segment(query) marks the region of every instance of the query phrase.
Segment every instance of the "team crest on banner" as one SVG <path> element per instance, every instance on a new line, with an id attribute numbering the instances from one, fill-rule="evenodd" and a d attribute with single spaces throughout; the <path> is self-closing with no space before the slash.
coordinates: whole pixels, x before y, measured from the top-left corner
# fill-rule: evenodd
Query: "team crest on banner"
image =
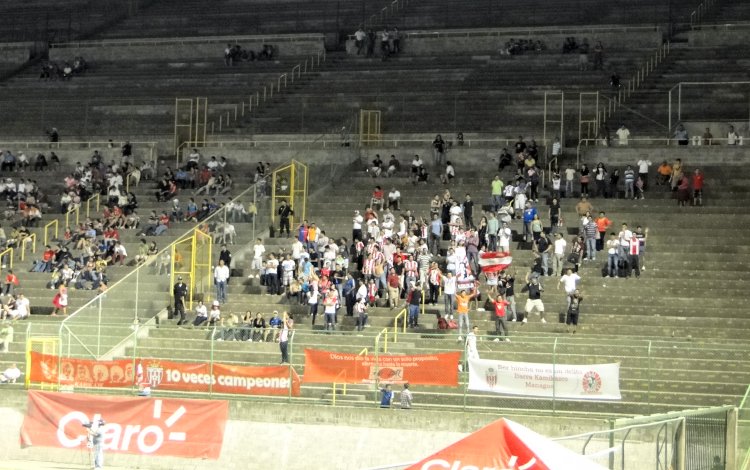
<path id="1" fill-rule="evenodd" d="M 160 363 L 156 362 L 148 363 L 147 370 L 147 376 L 149 384 L 154 388 L 161 384 L 162 380 L 163 380 L 164 370 Z"/>

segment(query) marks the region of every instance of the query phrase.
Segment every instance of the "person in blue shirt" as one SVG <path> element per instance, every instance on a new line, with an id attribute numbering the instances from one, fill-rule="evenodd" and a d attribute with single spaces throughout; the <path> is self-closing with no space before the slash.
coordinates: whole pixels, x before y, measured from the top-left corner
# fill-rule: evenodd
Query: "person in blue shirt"
<path id="1" fill-rule="evenodd" d="M 393 395 L 390 384 L 386 384 L 381 391 L 381 397 L 380 408 L 390 408 L 392 403 Z"/>
<path id="2" fill-rule="evenodd" d="M 282 320 L 279 316 L 278 311 L 273 311 L 273 316 L 268 322 L 269 328 L 271 329 L 270 336 L 267 340 L 270 341 L 276 341 L 278 338 L 280 330 L 282 327 Z"/>
<path id="3" fill-rule="evenodd" d="M 531 202 L 526 202 L 525 207 L 523 214 L 524 230 L 524 235 L 525 241 L 529 242 L 529 237 L 531 234 L 531 224 L 537 214 L 537 209 L 531 205 Z"/>

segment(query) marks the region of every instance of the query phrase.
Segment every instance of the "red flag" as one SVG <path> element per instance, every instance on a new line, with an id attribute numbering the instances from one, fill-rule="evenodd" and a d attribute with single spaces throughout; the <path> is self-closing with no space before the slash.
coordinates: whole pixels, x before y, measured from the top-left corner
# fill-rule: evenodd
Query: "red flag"
<path id="1" fill-rule="evenodd" d="M 479 261 L 479 265 L 483 273 L 484 272 L 497 272 L 505 270 L 512 262 L 512 258 L 509 252 L 485 252 L 480 255 Z"/>

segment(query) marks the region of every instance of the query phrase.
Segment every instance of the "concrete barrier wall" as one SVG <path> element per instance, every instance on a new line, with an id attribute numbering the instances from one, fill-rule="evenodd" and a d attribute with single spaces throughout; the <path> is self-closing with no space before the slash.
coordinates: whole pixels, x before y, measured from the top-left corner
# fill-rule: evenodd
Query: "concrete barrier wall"
<path id="1" fill-rule="evenodd" d="M 425 55 L 433 55 L 463 53 L 469 55 L 481 53 L 496 53 L 511 39 L 542 40 L 549 51 L 561 51 L 565 37 L 574 36 L 580 41 L 585 37 L 593 47 L 597 40 L 602 42 L 606 52 L 607 47 L 612 48 L 627 44 L 628 47 L 651 47 L 655 48 L 661 45 L 663 37 L 661 31 L 611 32 L 603 31 L 589 34 L 584 31 L 580 34 L 562 33 L 541 30 L 537 31 L 532 31 L 527 34 L 519 34 L 517 30 L 505 33 L 501 30 L 492 35 L 468 34 L 461 36 L 451 34 L 450 30 L 440 32 L 448 35 L 440 36 L 437 32 L 434 37 L 427 36 L 428 32 L 420 32 L 420 37 L 405 37 L 401 40 L 404 54 Z M 357 54 L 353 39 L 348 39 L 346 45 L 348 54 Z M 380 49 L 376 46 L 376 53 Z"/>
<path id="2" fill-rule="evenodd" d="M 359 408 L 278 404 L 255 402 L 230 402 L 230 416 L 219 461 L 155 457 L 110 453 L 105 455 L 105 465 L 128 468 L 213 470 L 217 469 L 280 468 L 292 470 L 318 468 L 350 470 L 419 460 L 500 417 L 492 415 L 452 412 L 403 411 L 397 409 Z M 9 392 L 3 394 L 0 414 L 3 418 L 3 431 L 0 435 L 0 452 L 5 458 L 55 462 L 80 465 L 88 459 L 88 449 L 69 450 L 37 447 L 20 449 L 19 435 L 26 404 L 26 392 Z M 603 429 L 603 420 L 516 416 L 507 416 L 544 435 L 559 436 Z M 580 450 L 579 442 L 565 442 L 566 446 Z"/>
<path id="3" fill-rule="evenodd" d="M 697 30 L 688 31 L 687 35 L 690 46 L 738 46 L 745 47 L 750 39 L 750 28 L 740 29 L 721 29 L 721 26 L 713 27 L 709 25 Z"/>
<path id="4" fill-rule="evenodd" d="M 263 44 L 271 44 L 276 47 L 279 57 L 315 54 L 324 50 L 323 38 L 300 41 L 282 41 L 274 42 L 273 38 L 243 39 L 236 40 L 229 36 L 225 42 L 211 41 L 202 42 L 193 39 L 182 43 L 178 38 L 173 42 L 147 44 L 129 43 L 125 41 L 119 43 L 115 41 L 102 43 L 94 41 L 90 43 L 84 42 L 78 43 L 77 47 L 52 48 L 49 50 L 50 60 L 59 61 L 70 61 L 76 56 L 83 56 L 88 62 L 105 61 L 130 61 L 162 59 L 166 61 L 201 59 L 214 59 L 218 61 L 223 61 L 223 52 L 227 43 L 240 44 L 244 49 L 261 50 Z"/>
<path id="5" fill-rule="evenodd" d="M 610 165 L 635 165 L 637 161 L 644 157 L 649 158 L 656 167 L 664 160 L 671 162 L 680 157 L 688 169 L 703 165 L 746 165 L 750 160 L 750 147 L 744 146 L 731 147 L 724 145 L 717 146 L 657 147 L 612 147 L 608 148 L 600 147 L 583 147 L 581 157 L 581 162 L 586 163 L 591 167 L 600 161 Z"/>
<path id="6" fill-rule="evenodd" d="M 31 52 L 34 50 L 35 44 L 32 42 L 22 42 L 18 43 L 10 43 L 0 44 L 0 63 L 5 63 L 21 65 L 27 61 L 30 57 Z"/>

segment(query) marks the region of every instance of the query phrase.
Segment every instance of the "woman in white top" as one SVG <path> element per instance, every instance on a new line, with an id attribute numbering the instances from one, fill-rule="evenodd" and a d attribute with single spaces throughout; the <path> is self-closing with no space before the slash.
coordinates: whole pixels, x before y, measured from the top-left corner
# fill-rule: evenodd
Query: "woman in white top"
<path id="1" fill-rule="evenodd" d="M 207 307 L 200 300 L 195 308 L 196 316 L 193 323 L 194 326 L 200 326 L 208 320 L 208 312 Z"/>

